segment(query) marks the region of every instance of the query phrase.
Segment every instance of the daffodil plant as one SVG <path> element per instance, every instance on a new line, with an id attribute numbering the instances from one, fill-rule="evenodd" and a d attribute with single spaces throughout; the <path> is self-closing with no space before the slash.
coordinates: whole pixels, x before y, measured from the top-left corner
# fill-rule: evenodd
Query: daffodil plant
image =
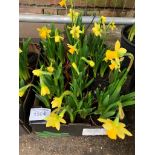
<path id="1" fill-rule="evenodd" d="M 24 81 L 27 82 L 29 80 L 30 76 L 28 68 L 28 51 L 29 45 L 31 41 L 30 37 L 28 40 L 27 38 L 27 40 L 23 42 L 23 44 L 21 48 L 19 48 L 19 75 L 20 81 Z"/>
<path id="2" fill-rule="evenodd" d="M 47 64 L 47 65 L 50 64 L 50 60 L 52 59 L 56 60 L 60 62 L 64 62 L 64 55 L 63 57 L 64 53 L 63 54 L 64 50 L 64 46 L 62 44 L 64 38 L 58 29 L 57 30 L 53 24 L 51 24 L 51 28 L 49 28 L 45 26 L 41 28 L 39 28 L 37 29 L 39 33 L 40 39 L 41 37 L 41 42 L 43 49 L 43 53 L 41 53 L 44 60 Z"/>
<path id="3" fill-rule="evenodd" d="M 71 20 L 71 24 L 65 25 L 64 32 L 57 29 L 52 23 L 50 28 L 46 26 L 37 29 L 38 32 L 41 39 L 41 44 L 42 50 L 40 54 L 39 64 L 37 68 L 32 71 L 33 76 L 38 78 L 38 84 L 34 85 L 30 83 L 20 88 L 19 92 L 19 96 L 22 97 L 28 88 L 32 87 L 36 94 L 36 97 L 42 102 L 46 108 L 51 108 L 51 113 L 46 119 L 46 127 L 53 127 L 60 131 L 61 123 L 65 124 L 76 120 L 79 115 L 82 119 L 86 119 L 93 115 L 95 115 L 99 117 L 98 121 L 102 123 L 109 138 L 113 139 L 117 139 L 117 137 L 124 139 L 125 135 L 132 136 L 132 134 L 125 128 L 125 124 L 121 123 L 125 116 L 123 109 L 124 107 L 133 105 L 135 95 L 133 91 L 127 94 L 122 93 L 122 89 L 126 81 L 131 67 L 133 63 L 133 55 L 129 53 L 125 48 L 122 47 L 118 39 L 115 43 L 114 48 L 109 47 L 106 42 L 109 32 L 113 31 L 117 28 L 113 21 L 108 24 L 106 22 L 106 17 L 102 16 L 100 17 L 99 21 L 94 23 L 90 33 L 87 32 L 88 28 L 82 23 L 82 17 L 80 13 L 75 10 L 72 0 L 60 0 L 59 5 L 66 8 L 67 15 Z M 107 85 L 101 86 L 97 85 L 95 89 L 92 88 L 98 77 L 103 80 L 107 79 Z M 120 68 L 125 56 L 130 58 L 130 62 L 127 68 Z M 26 79 L 30 76 L 23 71 L 23 67 L 20 70 L 20 78 Z M 21 56 L 29 42 L 27 42 L 19 52 Z M 65 121 L 66 116 L 69 116 L 70 120 L 69 122 Z M 25 59 L 24 63 L 25 65 L 27 60 Z M 70 4 L 70 8 L 68 8 L 68 4 Z"/>

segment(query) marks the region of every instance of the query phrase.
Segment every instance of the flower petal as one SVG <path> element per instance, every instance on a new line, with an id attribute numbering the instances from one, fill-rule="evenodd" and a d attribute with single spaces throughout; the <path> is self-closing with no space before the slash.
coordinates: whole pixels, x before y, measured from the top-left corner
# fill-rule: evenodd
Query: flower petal
<path id="1" fill-rule="evenodd" d="M 57 130 L 60 130 L 60 122 L 56 121 L 58 122 L 55 122 L 55 126 Z"/>
<path id="2" fill-rule="evenodd" d="M 60 122 L 66 124 L 66 121 L 62 118 L 61 117 Z"/>
<path id="3" fill-rule="evenodd" d="M 121 48 L 117 51 L 119 56 L 119 57 L 123 57 L 127 51 L 125 48 Z"/>
<path id="4" fill-rule="evenodd" d="M 125 137 L 125 135 L 123 131 L 118 131 L 117 134 L 119 138 L 124 139 Z"/>
<path id="5" fill-rule="evenodd" d="M 115 130 L 111 130 L 107 131 L 107 134 L 110 139 L 116 140 L 117 139 L 116 132 Z"/>
<path id="6" fill-rule="evenodd" d="M 115 44 L 115 51 L 118 51 L 120 48 L 120 43 L 118 39 Z"/>
<path id="7" fill-rule="evenodd" d="M 101 122 L 105 123 L 106 121 L 106 119 L 100 118 L 96 119 L 100 122 Z"/>
<path id="8" fill-rule="evenodd" d="M 125 134 L 129 136 L 133 136 L 131 132 L 130 132 L 126 129 L 125 128 L 123 129 Z"/>

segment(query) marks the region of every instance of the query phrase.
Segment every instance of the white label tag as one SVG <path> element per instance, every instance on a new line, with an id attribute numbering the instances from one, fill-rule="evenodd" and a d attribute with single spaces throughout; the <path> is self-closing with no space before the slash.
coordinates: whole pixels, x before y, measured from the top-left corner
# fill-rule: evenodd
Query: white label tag
<path id="1" fill-rule="evenodd" d="M 44 118 L 50 115 L 51 109 L 45 108 L 31 108 L 30 113 L 29 121 L 37 121 L 44 120 Z"/>
<path id="2" fill-rule="evenodd" d="M 103 135 L 106 135 L 105 129 L 101 128 L 95 128 L 93 129 L 89 128 L 85 128 L 84 130 L 83 128 L 82 135 L 89 136 Z"/>

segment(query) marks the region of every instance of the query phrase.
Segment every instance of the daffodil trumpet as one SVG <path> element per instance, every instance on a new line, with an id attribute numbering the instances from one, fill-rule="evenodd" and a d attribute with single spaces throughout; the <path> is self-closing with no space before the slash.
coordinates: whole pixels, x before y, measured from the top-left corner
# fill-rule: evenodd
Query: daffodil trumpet
<path id="1" fill-rule="evenodd" d="M 40 92 L 41 96 L 50 95 L 50 90 L 46 84 L 45 85 L 45 81 L 44 76 L 40 76 L 40 83 L 41 91 Z"/>
<path id="2" fill-rule="evenodd" d="M 80 74 L 80 73 L 77 66 L 75 62 L 74 63 L 73 61 L 72 66 L 78 75 Z"/>
<path id="3" fill-rule="evenodd" d="M 27 84 L 27 85 L 20 88 L 19 91 L 19 97 L 23 97 L 25 93 L 28 88 L 33 86 L 33 87 L 37 89 L 37 88 L 34 84 L 30 83 L 31 84 Z"/>
<path id="4" fill-rule="evenodd" d="M 22 97 L 23 97 L 26 91 L 32 84 L 27 84 L 29 85 L 24 86 L 19 89 L 19 96 Z"/>
<path id="5" fill-rule="evenodd" d="M 56 107 L 60 108 L 62 104 L 63 98 L 68 95 L 69 95 L 73 96 L 72 92 L 67 90 L 65 91 L 64 91 L 60 97 L 54 97 L 52 103 L 51 101 L 52 107 L 52 108 L 56 108 Z"/>
<path id="6" fill-rule="evenodd" d="M 40 77 L 42 75 L 52 75 L 52 72 L 43 71 L 40 69 L 36 69 L 32 71 L 33 75 L 36 76 Z"/>

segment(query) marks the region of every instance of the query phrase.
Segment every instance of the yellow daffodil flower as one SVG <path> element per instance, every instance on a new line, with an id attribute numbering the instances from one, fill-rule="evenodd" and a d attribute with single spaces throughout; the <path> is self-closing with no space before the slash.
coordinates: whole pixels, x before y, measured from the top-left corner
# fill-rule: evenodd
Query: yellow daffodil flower
<path id="1" fill-rule="evenodd" d="M 113 61 L 109 66 L 109 67 L 111 70 L 115 69 L 117 65 L 115 61 Z"/>
<path id="2" fill-rule="evenodd" d="M 103 127 L 106 131 L 107 136 L 111 139 L 116 140 L 117 138 L 117 136 L 122 139 L 126 138 L 125 137 L 125 135 L 132 136 L 132 135 L 125 127 L 126 125 L 125 124 L 118 121 L 117 118 L 113 121 L 109 119 L 105 119 L 99 118 L 98 121 L 105 123 L 102 125 Z"/>
<path id="3" fill-rule="evenodd" d="M 120 69 L 120 63 L 117 63 L 117 61 L 111 60 L 111 65 L 110 63 L 109 67 L 111 70 L 116 69 L 114 70 Z"/>
<path id="4" fill-rule="evenodd" d="M 45 119 L 47 122 L 46 123 L 46 127 L 54 127 L 58 130 L 60 130 L 60 123 L 62 123 L 66 124 L 66 121 L 60 116 L 54 112 L 51 112 L 50 115 L 45 118 Z"/>
<path id="5" fill-rule="evenodd" d="M 31 84 L 27 84 L 29 85 L 23 86 L 23 87 L 19 89 L 19 97 L 23 97 L 23 96 L 28 88 L 29 86 L 30 88 Z"/>
<path id="6" fill-rule="evenodd" d="M 42 71 L 40 69 L 36 69 L 32 71 L 33 75 L 38 76 L 38 77 L 42 75 Z"/>
<path id="7" fill-rule="evenodd" d="M 77 50 L 76 45 L 72 46 L 74 45 L 67 44 L 67 45 L 69 49 L 69 51 L 68 49 L 69 53 L 73 54 L 72 55 L 76 52 L 77 52 Z"/>
<path id="8" fill-rule="evenodd" d="M 116 29 L 116 26 L 114 22 L 111 22 L 109 26 L 109 27 L 112 31 Z"/>
<path id="9" fill-rule="evenodd" d="M 84 57 L 82 57 L 80 58 L 86 62 L 86 63 L 92 67 L 96 66 L 95 65 L 95 62 L 93 60 L 89 60 Z"/>
<path id="10" fill-rule="evenodd" d="M 125 48 L 121 48 L 121 46 L 119 40 L 117 40 L 115 44 L 115 51 L 117 52 L 119 57 L 123 57 L 127 51 Z"/>
<path id="11" fill-rule="evenodd" d="M 106 22 L 106 17 L 102 16 L 101 15 L 101 20 L 102 24 L 105 24 Z"/>
<path id="12" fill-rule="evenodd" d="M 106 53 L 106 57 L 103 59 L 107 62 L 108 60 L 112 60 L 118 58 L 118 53 L 115 51 L 107 50 Z"/>
<path id="13" fill-rule="evenodd" d="M 93 26 L 92 30 L 96 37 L 97 36 L 101 36 L 102 30 L 100 26 L 100 24 L 94 23 L 94 28 Z"/>
<path id="14" fill-rule="evenodd" d="M 56 35 L 54 36 L 56 44 L 58 42 L 59 42 L 64 39 L 62 36 Z"/>
<path id="15" fill-rule="evenodd" d="M 41 28 L 36 29 L 39 31 L 39 35 L 41 39 L 46 39 L 50 37 L 51 30 L 49 29 L 45 26 Z"/>
<path id="16" fill-rule="evenodd" d="M 70 9 L 68 15 L 74 23 L 75 22 L 76 22 L 77 19 L 79 15 L 79 12 L 77 12 L 72 9 Z"/>
<path id="17" fill-rule="evenodd" d="M 44 84 L 42 84 L 41 87 L 41 96 L 49 95 L 50 93 L 50 91 L 48 87 Z"/>
<path id="18" fill-rule="evenodd" d="M 51 102 L 52 106 L 52 108 L 59 107 L 57 108 L 61 107 L 63 97 L 59 96 L 61 97 L 54 97 L 53 101 Z"/>
<path id="19" fill-rule="evenodd" d="M 47 66 L 47 70 L 49 73 L 53 73 L 54 69 L 54 67 L 50 66 L 48 68 Z"/>
<path id="20" fill-rule="evenodd" d="M 74 25 L 71 29 L 70 34 L 72 34 L 72 37 L 75 39 L 79 39 L 80 35 L 80 33 L 82 33 L 81 29 L 80 31 L 80 26 L 78 26 Z"/>
<path id="21" fill-rule="evenodd" d="M 123 55 L 124 57 L 127 51 L 125 48 L 121 48 L 120 42 L 117 40 L 115 44 L 115 51 L 108 50 L 106 51 L 106 55 L 104 59 L 104 61 L 108 62 L 106 61 L 110 60 L 111 61 L 111 65 L 110 63 L 109 67 L 111 70 L 115 69 L 119 69 L 120 72 L 120 63 L 123 59 Z"/>
<path id="22" fill-rule="evenodd" d="M 80 74 L 76 64 L 74 61 L 72 64 L 73 69 L 74 68 L 78 75 Z"/>
<path id="23" fill-rule="evenodd" d="M 62 7 L 66 7 L 66 0 L 61 0 L 59 3 L 60 6 Z"/>

